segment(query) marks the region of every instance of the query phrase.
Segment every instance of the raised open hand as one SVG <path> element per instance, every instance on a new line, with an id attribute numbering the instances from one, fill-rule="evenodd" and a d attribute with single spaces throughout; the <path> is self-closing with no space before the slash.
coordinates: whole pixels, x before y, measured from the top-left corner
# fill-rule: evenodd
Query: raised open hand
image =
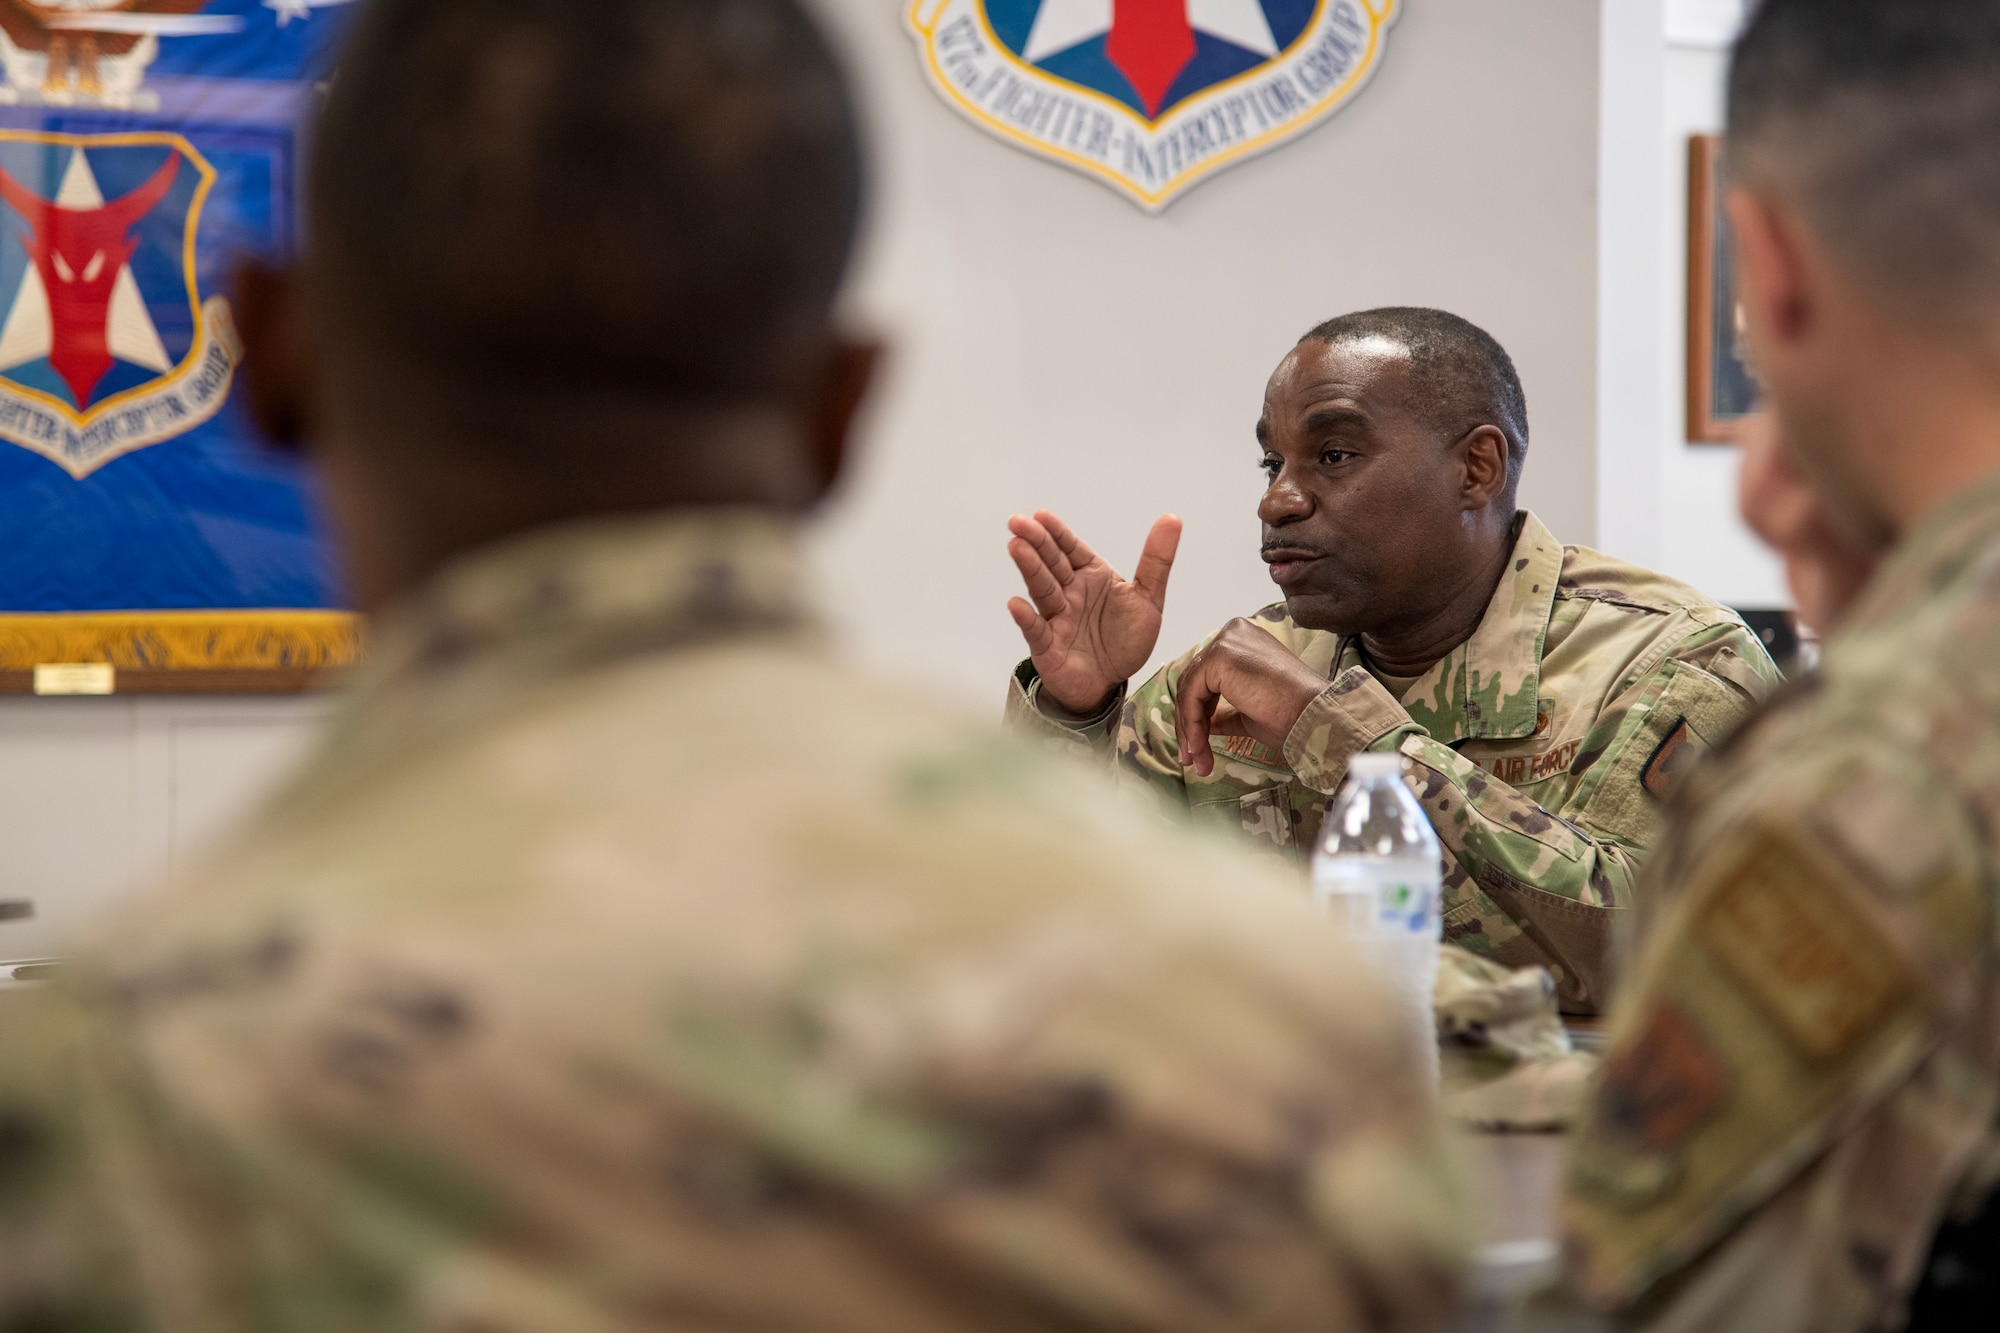
<path id="1" fill-rule="evenodd" d="M 1008 551 L 1022 574 L 1030 599 L 1010 599 L 1009 612 L 1023 633 L 1046 698 L 1072 713 L 1086 716 L 1102 708 L 1113 690 L 1147 663 L 1158 640 L 1167 583 L 1182 531 L 1182 521 L 1174 515 L 1161 516 L 1149 534 L 1133 578 L 1127 582 L 1049 510 L 1038 510 L 1034 517 L 1012 516 Z"/>

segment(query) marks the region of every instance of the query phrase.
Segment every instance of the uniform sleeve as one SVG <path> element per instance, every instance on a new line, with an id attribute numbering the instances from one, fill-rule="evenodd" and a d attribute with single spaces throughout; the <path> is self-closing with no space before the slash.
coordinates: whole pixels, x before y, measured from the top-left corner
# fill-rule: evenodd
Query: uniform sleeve
<path id="1" fill-rule="evenodd" d="M 1979 879 L 1976 825 L 1942 783 L 1887 749 L 1875 754 L 1849 752 L 1715 794 L 1730 821 L 1702 835 L 1683 880 L 1640 948 L 1612 1017 L 1604 1074 L 1578 1134 L 1564 1211 L 1576 1286 L 1589 1301 L 1650 1328 L 1776 1332 L 1892 1326 L 1898 1304 L 1918 1276 L 1937 1220 L 1988 1134 L 1996 1093 L 1980 961 L 1992 928 Z"/>
<path id="2" fill-rule="evenodd" d="M 1183 670 L 1210 640 L 1205 640 L 1182 657 L 1156 673 L 1135 691 L 1121 685 L 1102 714 L 1091 720 L 1073 722 L 1048 716 L 1037 704 L 1041 680 L 1030 661 L 1020 662 L 1011 680 L 1005 722 L 1013 730 L 1058 751 L 1111 771 L 1120 785 L 1145 792 L 1165 814 L 1185 817 L 1189 807 L 1186 780 L 1178 759 L 1178 744 L 1173 721 L 1175 688 Z"/>
<path id="3" fill-rule="evenodd" d="M 1581 743 L 1561 800 L 1547 808 L 1430 736 L 1375 679 L 1359 666 L 1341 674 L 1301 717 L 1285 745 L 1285 758 L 1306 784 L 1330 796 L 1344 780 L 1347 756 L 1360 751 L 1399 751 L 1411 762 L 1410 778 L 1447 852 L 1446 929 L 1450 939 L 1514 966 L 1541 964 L 1557 977 L 1560 1003 L 1567 1012 L 1597 1013 L 1607 1001 L 1615 925 L 1631 902 L 1638 867 L 1657 835 L 1663 803 L 1679 774 L 1741 722 L 1777 675 L 1746 629 L 1734 621 L 1693 635 L 1618 694 Z"/>
<path id="4" fill-rule="evenodd" d="M 1003 722 L 1014 732 L 1041 742 L 1056 752 L 1110 766 L 1121 713 L 1128 686 L 1122 683 L 1102 712 L 1093 719 L 1074 721 L 1053 717 L 1043 711 L 1039 703 L 1041 680 L 1031 660 L 1022 660 L 1011 677 Z"/>

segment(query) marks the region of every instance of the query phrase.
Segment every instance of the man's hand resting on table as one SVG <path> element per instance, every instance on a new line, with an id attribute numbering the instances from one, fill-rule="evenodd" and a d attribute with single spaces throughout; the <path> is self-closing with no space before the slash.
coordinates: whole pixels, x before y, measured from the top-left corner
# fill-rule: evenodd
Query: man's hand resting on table
<path id="1" fill-rule="evenodd" d="M 1021 630 L 1040 680 L 1042 699 L 1081 719 L 1102 711 L 1114 690 L 1148 662 L 1158 639 L 1167 584 L 1182 531 L 1181 519 L 1170 514 L 1158 519 L 1149 534 L 1132 581 L 1125 580 L 1050 511 L 1040 509 L 1033 518 L 1016 515 L 1009 520 L 1009 553 L 1021 572 L 1031 601 L 1017 597 L 1009 601 L 1009 612 Z"/>

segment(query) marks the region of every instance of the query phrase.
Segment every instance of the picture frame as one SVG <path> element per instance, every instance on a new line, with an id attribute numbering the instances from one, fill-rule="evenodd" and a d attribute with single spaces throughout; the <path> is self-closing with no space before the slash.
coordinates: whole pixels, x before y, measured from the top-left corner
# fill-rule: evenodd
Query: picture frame
<path id="1" fill-rule="evenodd" d="M 1742 344 L 1735 286 L 1734 260 L 1727 221 L 1723 213 L 1722 141 L 1718 134 L 1691 135 L 1689 149 L 1687 301 L 1686 432 L 1689 443 L 1726 444 L 1735 442 L 1739 423 L 1754 410 L 1759 391 Z"/>

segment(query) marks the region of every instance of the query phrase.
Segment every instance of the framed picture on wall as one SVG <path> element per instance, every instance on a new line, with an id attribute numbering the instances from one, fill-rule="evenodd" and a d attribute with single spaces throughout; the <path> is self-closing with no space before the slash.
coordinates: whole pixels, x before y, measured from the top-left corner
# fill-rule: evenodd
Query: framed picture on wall
<path id="1" fill-rule="evenodd" d="M 1689 144 L 1689 223 L 1687 341 L 1687 439 L 1696 443 L 1726 443 L 1734 441 L 1736 424 L 1755 407 L 1757 389 L 1744 349 L 1728 224 L 1722 210 L 1722 160 L 1720 135 L 1694 135 Z"/>

